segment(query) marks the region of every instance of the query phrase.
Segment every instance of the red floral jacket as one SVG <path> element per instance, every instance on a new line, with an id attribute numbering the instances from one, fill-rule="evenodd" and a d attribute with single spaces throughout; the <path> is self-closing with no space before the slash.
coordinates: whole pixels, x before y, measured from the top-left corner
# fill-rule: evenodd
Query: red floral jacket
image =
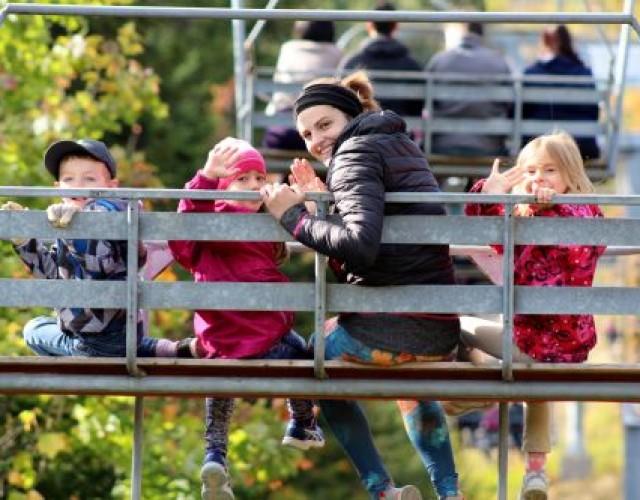
<path id="1" fill-rule="evenodd" d="M 586 360 L 589 352 L 596 344 L 596 333 L 593 315 L 526 315 L 516 314 L 514 318 L 514 335 L 515 343 L 520 351 L 541 362 L 582 362 Z M 598 259 L 603 254 L 605 247 L 597 246 L 560 245 L 556 246 L 533 245 L 516 245 L 515 250 L 514 261 L 514 284 L 522 286 L 560 286 L 587 287 L 592 285 Z M 554 204 L 540 207 L 529 205 L 527 213 L 520 216 L 553 217 L 604 217 L 597 205 Z M 504 215 L 504 206 L 496 204 L 470 204 L 465 207 L 466 215 Z M 485 181 L 481 180 L 473 186 L 472 192 L 480 192 Z M 502 254 L 502 246 L 495 245 L 496 250 Z"/>

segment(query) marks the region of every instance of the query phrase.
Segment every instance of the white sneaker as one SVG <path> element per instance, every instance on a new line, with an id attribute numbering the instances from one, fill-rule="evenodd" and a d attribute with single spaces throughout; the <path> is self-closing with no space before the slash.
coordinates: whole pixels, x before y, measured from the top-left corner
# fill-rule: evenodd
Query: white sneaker
<path id="1" fill-rule="evenodd" d="M 232 490 L 229 476 L 226 468 L 221 464 L 214 461 L 209 461 L 201 468 L 202 494 L 202 500 L 234 500 L 234 495 Z"/>
<path id="2" fill-rule="evenodd" d="M 379 499 L 384 500 L 422 500 L 422 496 L 420 492 L 417 487 L 411 485 L 407 485 L 402 487 L 392 487 L 384 492 L 380 494 Z"/>
<path id="3" fill-rule="evenodd" d="M 526 473 L 524 477 L 519 499 L 522 500 L 547 500 L 548 481 L 546 473 L 544 470 L 534 470 Z"/>

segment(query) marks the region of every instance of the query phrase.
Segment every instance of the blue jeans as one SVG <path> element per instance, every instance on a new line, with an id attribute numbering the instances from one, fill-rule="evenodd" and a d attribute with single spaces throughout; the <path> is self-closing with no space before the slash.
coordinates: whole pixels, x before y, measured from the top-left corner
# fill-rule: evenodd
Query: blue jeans
<path id="1" fill-rule="evenodd" d="M 60 328 L 55 318 L 48 316 L 42 316 L 30 320 L 23 329 L 23 337 L 26 344 L 35 354 L 42 356 L 67 356 L 90 357 L 126 357 L 126 332 L 100 333 L 81 337 L 63 332 Z M 141 325 L 138 325 L 138 336 L 139 340 L 138 355 L 142 357 L 154 357 L 156 339 L 148 337 L 141 337 Z"/>
<path id="2" fill-rule="evenodd" d="M 439 497 L 454 496 L 458 493 L 458 476 L 456 472 L 450 440 L 445 418 L 439 403 L 435 401 L 397 401 L 401 410 L 408 436 L 428 471 Z M 338 400 L 321 400 L 320 406 L 329 426 L 359 473 L 362 483 L 373 498 L 378 498 L 379 494 L 394 484 L 374 444 L 366 415 L 358 402 Z M 325 359 L 358 359 L 369 364 L 384 351 L 373 349 L 350 336 L 344 328 L 336 323 L 331 331 L 327 333 Z M 387 353 L 394 358 L 401 353 Z"/>

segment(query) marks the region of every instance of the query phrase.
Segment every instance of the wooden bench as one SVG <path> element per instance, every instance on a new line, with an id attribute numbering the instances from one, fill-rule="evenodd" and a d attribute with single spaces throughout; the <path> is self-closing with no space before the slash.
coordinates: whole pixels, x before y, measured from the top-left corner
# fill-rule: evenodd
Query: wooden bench
<path id="1" fill-rule="evenodd" d="M 611 111 L 609 82 L 598 82 L 598 88 L 537 87 L 526 85 L 550 81 L 552 77 L 487 77 L 486 81 L 469 81 L 469 77 L 424 73 L 370 71 L 372 78 L 384 78 L 383 82 L 375 85 L 376 96 L 388 98 L 413 98 L 425 101 L 424 117 L 403 116 L 408 126 L 423 143 L 426 156 L 435 173 L 443 177 L 453 176 L 478 177 L 488 174 L 494 157 L 474 157 L 434 154 L 431 149 L 433 135 L 440 133 L 460 133 L 477 134 L 479 129 L 485 134 L 508 137 L 509 151 L 506 161 L 513 163 L 521 145 L 521 137 L 540 135 L 555 129 L 561 129 L 577 136 L 597 136 L 603 145 L 601 158 L 586 161 L 587 172 L 594 181 L 612 176 L 615 168 L 609 163 L 612 158 L 609 146 L 617 129 Z M 253 96 L 249 118 L 252 135 L 249 139 L 258 143 L 264 130 L 271 126 L 294 126 L 290 112 L 272 115 L 265 114 L 265 104 L 275 92 L 299 93 L 302 85 L 276 83 L 272 80 L 273 68 L 257 68 L 252 81 Z M 596 104 L 601 108 L 600 121 L 547 121 L 523 119 L 521 114 L 523 103 L 548 102 Z M 513 117 L 482 119 L 462 118 L 433 118 L 433 103 L 438 100 L 454 100 L 503 102 L 509 104 L 513 110 Z M 270 171 L 287 172 L 293 158 L 310 157 L 307 152 L 280 150 L 262 148 L 261 151 L 268 161 Z M 555 77 L 552 82 L 584 84 L 588 82 L 585 78 Z M 320 172 L 325 167 L 315 164 Z"/>

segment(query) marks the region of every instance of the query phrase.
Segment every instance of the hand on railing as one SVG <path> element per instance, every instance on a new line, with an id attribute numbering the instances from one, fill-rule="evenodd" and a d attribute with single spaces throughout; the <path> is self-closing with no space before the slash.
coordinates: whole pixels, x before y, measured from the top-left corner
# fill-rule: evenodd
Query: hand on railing
<path id="1" fill-rule="evenodd" d="M 80 208 L 74 205 L 62 203 L 51 204 L 47 209 L 47 219 L 52 226 L 56 228 L 67 228 L 76 212 L 80 211 Z"/>
<path id="2" fill-rule="evenodd" d="M 29 209 L 15 202 L 11 201 L 8 201 L 0 206 L 0 210 L 15 211 L 20 211 L 27 210 Z M 14 238 L 10 240 L 14 245 L 19 246 L 23 244 L 28 240 L 25 239 Z"/>

